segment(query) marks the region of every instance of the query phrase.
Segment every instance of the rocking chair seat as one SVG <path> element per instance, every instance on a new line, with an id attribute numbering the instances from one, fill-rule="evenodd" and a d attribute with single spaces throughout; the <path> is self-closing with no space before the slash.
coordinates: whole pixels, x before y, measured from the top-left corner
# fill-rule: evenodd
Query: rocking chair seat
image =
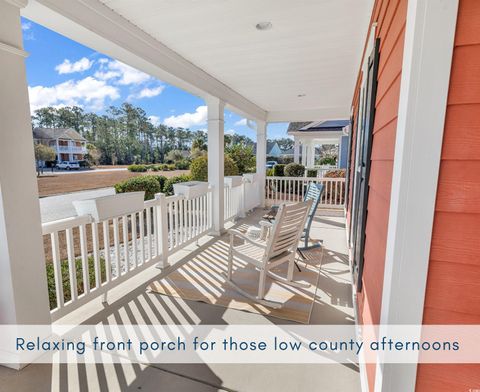
<path id="1" fill-rule="evenodd" d="M 280 206 L 275 223 L 272 224 L 267 238 L 256 240 L 250 238 L 237 230 L 230 230 L 230 242 L 227 281 L 243 295 L 267 306 L 277 308 L 282 306 L 282 304 L 265 300 L 265 282 L 267 275 L 286 284 L 298 287 L 305 287 L 301 283 L 293 282 L 293 269 L 297 247 L 309 212 L 312 205 L 312 200 L 307 201 L 288 206 L 284 205 Z M 258 295 L 255 297 L 251 295 L 235 284 L 236 283 L 232 280 L 233 262 L 234 257 L 255 266 L 260 271 Z M 289 262 L 287 277 L 283 278 L 270 272 L 271 269 L 286 262 Z M 243 244 L 238 245 L 234 245 L 234 238 L 237 237 L 243 240 Z"/>

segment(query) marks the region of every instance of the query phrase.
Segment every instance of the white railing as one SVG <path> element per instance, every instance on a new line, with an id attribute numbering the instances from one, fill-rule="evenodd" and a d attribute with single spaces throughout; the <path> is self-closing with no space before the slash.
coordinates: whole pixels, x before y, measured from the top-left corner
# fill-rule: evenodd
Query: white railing
<path id="1" fill-rule="evenodd" d="M 188 200 L 178 195 L 167 197 L 162 194 L 157 194 L 154 200 L 146 201 L 142 210 L 126 215 L 119 216 L 100 222 L 95 222 L 90 215 L 74 217 L 47 223 L 42 225 L 46 248 L 47 262 L 51 260 L 53 267 L 53 274 L 49 274 L 49 284 L 52 320 L 56 320 L 94 298 L 102 294 L 156 262 L 166 262 L 169 255 L 181 249 L 210 231 L 212 226 L 212 199 L 210 190 L 205 194 Z"/>
<path id="2" fill-rule="evenodd" d="M 67 153 L 74 153 L 83 154 L 87 152 L 87 151 L 86 147 L 70 146 L 59 146 L 58 148 L 58 152 Z"/>
<path id="3" fill-rule="evenodd" d="M 232 220 L 241 216 L 243 216 L 244 206 L 243 207 L 244 189 L 244 184 L 232 187 L 224 184 L 224 221 L 226 222 Z"/>
<path id="4" fill-rule="evenodd" d="M 331 208 L 343 208 L 345 197 L 345 178 L 318 178 L 296 177 L 266 177 L 265 197 L 267 205 L 272 205 L 284 202 L 297 202 L 303 200 L 309 182 L 324 184 L 324 191 L 319 206 Z"/>
<path id="5" fill-rule="evenodd" d="M 333 165 L 317 165 L 312 169 L 317 171 L 317 178 L 324 178 L 325 174 L 329 171 L 334 170 L 338 170 L 338 167 Z"/>

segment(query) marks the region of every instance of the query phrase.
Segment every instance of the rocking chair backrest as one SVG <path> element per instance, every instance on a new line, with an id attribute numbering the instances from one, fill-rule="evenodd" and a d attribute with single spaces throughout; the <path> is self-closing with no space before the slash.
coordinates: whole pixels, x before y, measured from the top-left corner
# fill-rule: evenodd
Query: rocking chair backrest
<path id="1" fill-rule="evenodd" d="M 305 230 L 308 232 L 309 231 L 314 217 L 318 206 L 320 202 L 324 189 L 324 184 L 318 184 L 311 182 L 308 186 L 307 191 L 304 197 L 304 201 L 312 200 L 312 204 L 306 221 L 306 226 Z"/>
<path id="2" fill-rule="evenodd" d="M 288 251 L 295 252 L 300 238 L 304 228 L 308 213 L 310 210 L 313 202 L 311 199 L 306 201 L 291 205 L 281 205 L 267 241 L 267 247 L 265 255 L 267 260 Z"/>

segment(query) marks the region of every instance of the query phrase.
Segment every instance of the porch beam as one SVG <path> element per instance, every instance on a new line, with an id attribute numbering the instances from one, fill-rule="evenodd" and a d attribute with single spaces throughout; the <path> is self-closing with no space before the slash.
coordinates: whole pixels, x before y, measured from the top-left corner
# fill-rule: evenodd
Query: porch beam
<path id="1" fill-rule="evenodd" d="M 458 7 L 458 0 L 419 0 L 408 2 L 398 115 L 387 238 L 379 336 L 388 336 L 389 325 L 401 324 L 422 325 L 424 306 L 436 196 L 448 91 Z M 375 391 L 397 392 L 415 390 L 418 364 L 382 364 L 381 357 L 376 366 L 375 381 Z M 421 331 L 420 326 L 417 332 L 420 339 Z"/>
<path id="2" fill-rule="evenodd" d="M 265 207 L 265 193 L 264 189 L 266 180 L 266 156 L 267 124 L 265 121 L 257 120 L 257 137 L 256 160 L 256 172 L 258 177 L 259 187 L 259 203 L 261 207 Z"/>
<path id="3" fill-rule="evenodd" d="M 312 109 L 298 110 L 271 111 L 267 112 L 266 121 L 269 122 L 293 122 L 314 121 L 333 120 L 348 119 L 350 114 L 350 108 L 349 104 L 344 106 L 334 107 L 321 107 Z"/>
<path id="4" fill-rule="evenodd" d="M 209 97 L 206 101 L 208 109 L 208 182 L 213 188 L 213 235 L 223 235 L 224 231 L 224 113 L 225 103 L 217 97 Z"/>
<path id="5" fill-rule="evenodd" d="M 0 78 L 0 137 L 2 141 L 0 145 L 0 324 L 47 324 L 51 323 L 47 285 L 43 242 L 35 165 L 26 74 L 24 61 L 25 53 L 22 46 L 22 35 L 19 6 L 25 5 L 19 1 L 10 1 L 0 0 L 0 13 L 2 20 L 0 27 L 0 68 L 7 77 Z M 15 168 L 11 165 L 15 161 Z"/>

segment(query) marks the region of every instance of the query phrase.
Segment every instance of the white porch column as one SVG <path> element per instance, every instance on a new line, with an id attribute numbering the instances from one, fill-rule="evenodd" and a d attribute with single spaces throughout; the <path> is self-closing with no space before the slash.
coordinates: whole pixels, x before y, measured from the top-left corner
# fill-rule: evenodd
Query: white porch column
<path id="1" fill-rule="evenodd" d="M 313 141 L 309 143 L 309 148 L 307 162 L 307 167 L 311 168 L 314 166 L 315 154 L 315 145 Z"/>
<path id="2" fill-rule="evenodd" d="M 0 79 L 0 260 L 0 324 L 47 324 L 51 323 L 47 286 L 43 243 L 35 166 L 27 84 L 24 60 L 27 54 L 23 50 L 19 7 L 27 5 L 25 0 L 10 1 L 0 0 L 0 13 L 2 20 L 0 24 L 0 68 L 5 76 Z M 15 170 L 12 170 L 12 162 L 15 162 Z"/>
<path id="3" fill-rule="evenodd" d="M 211 97 L 207 99 L 208 113 L 208 181 L 213 187 L 213 235 L 221 235 L 224 231 L 224 109 L 225 103 L 215 97 Z"/>
<path id="4" fill-rule="evenodd" d="M 261 207 L 265 207 L 265 193 L 266 171 L 266 144 L 267 134 L 266 130 L 267 124 L 265 121 L 256 120 L 257 128 L 257 138 L 256 161 L 256 172 L 258 177 L 259 187 L 259 202 Z"/>
<path id="5" fill-rule="evenodd" d="M 295 136 L 294 141 L 294 163 L 299 163 L 300 159 L 300 145 L 299 141 Z"/>
<path id="6" fill-rule="evenodd" d="M 302 156 L 301 154 L 302 160 L 302 165 L 306 167 L 307 165 L 307 160 L 308 148 L 308 144 L 307 142 L 303 142 L 302 145 Z"/>

